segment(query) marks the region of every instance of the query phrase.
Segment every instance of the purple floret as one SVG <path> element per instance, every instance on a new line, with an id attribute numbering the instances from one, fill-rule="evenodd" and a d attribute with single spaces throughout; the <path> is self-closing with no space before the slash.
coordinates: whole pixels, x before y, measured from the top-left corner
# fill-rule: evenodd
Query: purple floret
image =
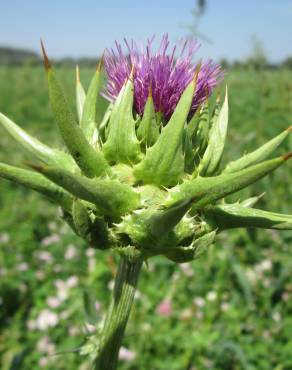
<path id="1" fill-rule="evenodd" d="M 153 38 L 147 41 L 145 50 L 138 48 L 137 44 L 133 41 L 129 44 L 125 39 L 126 52 L 124 52 L 120 44 L 116 43 L 116 50 L 106 50 L 105 54 L 104 63 L 108 81 L 105 96 L 112 101 L 116 99 L 123 85 L 130 75 L 133 66 L 134 69 L 134 106 L 137 113 L 142 116 L 147 98 L 151 89 L 154 104 L 156 112 L 161 112 L 165 120 L 168 121 L 172 114 L 184 90 L 194 77 L 195 72 L 198 65 L 193 63 L 192 59 L 199 46 L 197 42 L 189 39 L 186 40 L 179 55 L 176 57 L 176 45 L 172 48 L 170 53 L 168 53 L 169 45 L 168 35 L 166 33 L 162 38 L 160 45 L 157 51 L 153 53 L 152 46 Z M 198 76 L 197 85 L 192 104 L 189 116 L 192 116 L 197 109 L 210 95 L 213 89 L 223 79 L 223 73 L 220 66 L 210 60 L 202 64 Z"/>

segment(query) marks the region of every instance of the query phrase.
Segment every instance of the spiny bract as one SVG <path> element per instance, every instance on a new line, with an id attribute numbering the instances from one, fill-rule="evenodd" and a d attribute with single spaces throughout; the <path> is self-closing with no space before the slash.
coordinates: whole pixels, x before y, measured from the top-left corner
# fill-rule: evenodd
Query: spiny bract
<path id="1" fill-rule="evenodd" d="M 202 84 L 202 64 L 188 69 L 192 76 L 177 98 L 172 114 L 157 111 L 150 87 L 144 108 L 136 109 L 134 91 L 140 73 L 139 66 L 132 65 L 131 70 L 117 96 L 108 107 L 101 120 L 96 119 L 102 110 L 100 103 L 100 94 L 103 90 L 103 78 L 102 63 L 99 64 L 86 93 L 81 84 L 78 72 L 76 88 L 78 123 L 70 109 L 62 89 L 43 48 L 52 111 L 67 150 L 63 151 L 50 148 L 31 136 L 4 115 L 0 113 L 0 123 L 15 140 L 38 159 L 39 163 L 29 165 L 31 170 L 0 163 L 0 176 L 38 191 L 60 206 L 63 212 L 63 217 L 77 234 L 98 249 L 112 249 L 131 260 L 138 257 L 145 259 L 161 253 L 174 262 L 185 262 L 193 259 L 214 243 L 216 234 L 223 230 L 236 227 L 253 227 L 283 229 L 292 229 L 292 216 L 268 212 L 252 208 L 258 197 L 251 198 L 234 204 L 218 202 L 229 195 L 242 189 L 262 178 L 283 164 L 292 155 L 288 154 L 270 160 L 266 160 L 290 133 L 289 128 L 258 149 L 230 163 L 222 170 L 221 164 L 228 124 L 228 111 L 227 88 L 223 104 L 218 99 L 212 110 L 207 98 L 209 91 L 193 115 L 189 115 L 197 98 L 198 83 Z M 108 79 L 113 78 L 114 71 L 109 70 L 119 62 L 112 59 L 107 61 Z M 170 62 L 166 55 L 166 43 L 162 48 L 163 60 L 156 54 L 156 60 Z M 133 62 L 143 59 L 132 46 L 134 54 Z M 154 74 L 150 84 L 155 85 Z M 113 97 L 113 87 L 108 93 Z M 214 67 L 218 74 L 220 69 Z"/>

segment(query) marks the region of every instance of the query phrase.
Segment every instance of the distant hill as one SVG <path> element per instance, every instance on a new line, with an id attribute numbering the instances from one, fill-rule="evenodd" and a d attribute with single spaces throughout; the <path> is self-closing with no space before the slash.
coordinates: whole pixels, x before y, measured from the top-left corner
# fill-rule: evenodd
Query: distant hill
<path id="1" fill-rule="evenodd" d="M 35 52 L 30 50 L 17 48 L 9 47 L 1 47 L 0 45 L 0 64 L 8 64 L 17 65 L 27 63 L 36 64 L 40 63 L 41 59 L 39 54 Z"/>
<path id="2" fill-rule="evenodd" d="M 25 64 L 36 65 L 42 63 L 42 56 L 36 52 L 31 50 L 4 46 L 0 46 L 0 65 L 21 65 Z M 55 65 L 67 65 L 72 66 L 77 64 L 81 66 L 95 66 L 98 62 L 98 58 L 90 58 L 84 57 L 76 59 L 68 57 L 56 60 L 53 60 Z"/>

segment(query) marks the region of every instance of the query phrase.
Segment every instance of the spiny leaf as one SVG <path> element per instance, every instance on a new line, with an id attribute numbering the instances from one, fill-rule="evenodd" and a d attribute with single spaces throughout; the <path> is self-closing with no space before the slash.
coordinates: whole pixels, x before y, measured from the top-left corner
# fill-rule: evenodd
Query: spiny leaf
<path id="1" fill-rule="evenodd" d="M 292 129 L 292 126 L 256 150 L 250 153 L 245 155 L 239 159 L 228 164 L 223 172 L 224 174 L 236 172 L 241 170 L 252 165 L 260 162 L 268 158 L 276 149 L 286 138 L 289 134 Z"/>
<path id="2" fill-rule="evenodd" d="M 91 230 L 92 222 L 90 218 L 89 213 L 86 207 L 82 202 L 80 199 L 74 199 L 73 203 L 72 212 L 73 220 L 75 228 L 80 236 L 86 240 L 87 240 Z"/>
<path id="3" fill-rule="evenodd" d="M 109 123 L 113 108 L 113 103 L 110 103 L 107 108 L 103 116 L 99 126 L 99 133 L 102 140 L 102 141 L 106 141 L 109 131 Z"/>
<path id="4" fill-rule="evenodd" d="M 101 249 L 105 249 L 110 247 L 109 233 L 107 225 L 102 217 L 97 217 L 89 212 L 91 211 L 86 207 L 83 201 L 78 199 L 74 199 L 72 210 L 72 214 L 75 228 L 79 236 L 86 240 L 89 244 L 96 248 Z"/>
<path id="5" fill-rule="evenodd" d="M 134 169 L 134 174 L 138 181 L 142 181 L 147 184 L 154 184 L 160 186 L 170 186 L 176 184 L 184 173 L 183 133 L 185 123 L 188 116 L 196 86 L 196 77 L 187 87 L 182 95 L 174 112 L 169 122 L 163 129 L 158 139 L 154 145 L 146 151 L 146 156 Z"/>
<path id="6" fill-rule="evenodd" d="M 132 111 L 133 109 L 133 83 L 130 77 L 120 92 L 117 99 L 114 104 L 109 123 L 109 132 L 107 140 L 103 146 L 103 151 L 109 162 L 116 163 L 124 163 L 128 164 L 135 163 L 139 160 L 141 153 L 139 142 L 136 136 L 135 127 L 135 122 Z"/>
<path id="7" fill-rule="evenodd" d="M 186 128 L 188 132 L 190 138 L 193 140 L 195 136 L 198 129 L 199 123 L 200 123 L 201 113 L 201 107 L 199 107 L 196 111 L 195 113 L 188 123 L 187 128 Z"/>
<path id="8" fill-rule="evenodd" d="M 166 256 L 171 260 L 178 263 L 182 263 L 194 260 L 195 259 L 200 257 L 214 242 L 216 234 L 216 231 L 212 231 L 197 239 L 188 247 L 179 247 L 171 249 L 167 252 Z"/>
<path id="9" fill-rule="evenodd" d="M 218 168 L 221 160 L 225 144 L 226 137 L 228 124 L 228 103 L 227 88 L 224 102 L 218 114 L 215 110 L 215 115 L 213 119 L 212 125 L 210 130 L 208 146 L 200 163 L 198 172 L 203 176 L 209 176 L 214 174 Z"/>
<path id="10" fill-rule="evenodd" d="M 143 147 L 146 148 L 150 147 L 156 142 L 159 135 L 159 129 L 158 125 L 156 121 L 156 117 L 155 110 L 152 97 L 151 95 L 151 91 L 150 91 L 145 107 L 142 119 L 139 125 L 137 132 L 137 136 L 139 140 L 140 140 Z"/>
<path id="11" fill-rule="evenodd" d="M 109 172 L 109 166 L 103 155 L 100 151 L 96 151 L 90 144 L 86 138 L 81 128 L 77 124 L 69 107 L 61 86 L 55 76 L 45 52 L 43 45 L 42 47 L 47 75 L 50 99 L 53 113 L 61 134 L 66 145 L 75 161 L 86 176 L 91 177 L 98 176 L 106 172 Z"/>
<path id="12" fill-rule="evenodd" d="M 76 70 L 76 101 L 77 111 L 79 123 L 81 123 L 83 109 L 86 96 L 84 89 L 80 80 L 79 68 L 77 65 Z"/>
<path id="13" fill-rule="evenodd" d="M 200 177 L 192 180 L 187 180 L 182 184 L 172 189 L 172 193 L 170 197 L 170 204 L 179 200 L 192 198 L 196 199 L 192 208 L 192 212 L 204 207 L 228 195 L 238 191 L 255 182 L 280 166 L 292 156 L 292 153 L 287 154 L 287 155 L 258 164 L 233 174 L 222 175 L 208 178 L 204 178 Z"/>
<path id="14" fill-rule="evenodd" d="M 200 157 L 204 152 L 206 148 L 208 142 L 208 138 L 211 121 L 210 114 L 210 108 L 209 101 L 207 100 L 201 105 L 203 106 L 199 107 L 195 115 L 195 117 L 198 113 L 198 119 L 197 117 L 198 123 L 193 128 L 194 132 L 192 136 L 193 144 L 198 153 Z M 190 122 L 191 126 L 190 127 L 195 124 L 196 120 L 194 117 L 193 118 Z"/>
<path id="15" fill-rule="evenodd" d="M 165 249 L 175 247 L 184 239 L 192 236 L 194 230 L 191 218 L 183 218 L 190 208 L 192 203 L 192 199 L 185 201 L 180 201 L 171 206 L 160 209 L 154 206 L 133 211 L 132 214 L 122 218 L 122 222 L 116 225 L 118 233 L 127 234 L 135 244 L 141 246 L 146 254 L 149 256 L 164 253 Z"/>
<path id="16" fill-rule="evenodd" d="M 244 207 L 251 207 L 256 204 L 259 200 L 261 198 L 266 194 L 264 193 L 263 193 L 258 196 L 248 198 L 240 202 L 240 205 Z"/>
<path id="17" fill-rule="evenodd" d="M 81 127 L 88 141 L 92 144 L 96 144 L 98 139 L 98 133 L 96 120 L 97 100 L 99 94 L 102 86 L 102 74 L 101 69 L 102 61 L 100 61 L 98 65 L 87 92 L 84 104 L 81 122 Z"/>
<path id="18" fill-rule="evenodd" d="M 183 217 L 189 210 L 192 204 L 193 199 L 184 200 L 180 201 L 170 206 L 156 212 L 146 221 L 147 225 L 152 236 L 156 238 L 163 237 L 168 233 L 180 222 Z"/>
<path id="19" fill-rule="evenodd" d="M 47 164 L 54 165 L 58 165 L 63 167 L 67 169 L 72 169 L 75 167 L 75 163 L 69 155 L 63 152 L 49 147 L 44 144 L 38 140 L 31 136 L 10 119 L 1 113 L 0 114 L 0 123 L 9 134 L 25 149 L 32 154 L 38 159 Z"/>
<path id="20" fill-rule="evenodd" d="M 240 204 L 226 204 L 220 205 L 211 208 L 206 211 L 207 218 L 211 223 L 215 225 L 221 230 L 244 227 L 255 228 L 280 229 L 285 230 L 292 229 L 292 215 L 283 214 L 270 212 L 243 206 Z"/>
<path id="21" fill-rule="evenodd" d="M 186 129 L 184 130 L 183 141 L 183 148 L 185 159 L 185 172 L 188 173 L 192 173 L 194 169 L 195 163 L 195 155 L 192 147 L 192 143 L 191 138 L 189 135 L 189 131 Z"/>
<path id="22" fill-rule="evenodd" d="M 98 209 L 102 214 L 116 218 L 136 208 L 139 203 L 139 195 L 129 186 L 125 184 L 122 184 L 115 180 L 91 179 L 70 172 L 57 167 L 49 167 L 33 166 L 34 169 L 40 172 L 45 176 L 77 197 L 92 203 L 96 205 Z"/>
<path id="23" fill-rule="evenodd" d="M 52 201 L 60 205 L 65 209 L 71 211 L 72 205 L 72 199 L 70 195 L 65 191 L 61 188 L 57 186 L 40 174 L 32 171 L 12 166 L 6 164 L 0 163 L 0 177 L 14 182 L 36 191 L 47 197 Z"/>

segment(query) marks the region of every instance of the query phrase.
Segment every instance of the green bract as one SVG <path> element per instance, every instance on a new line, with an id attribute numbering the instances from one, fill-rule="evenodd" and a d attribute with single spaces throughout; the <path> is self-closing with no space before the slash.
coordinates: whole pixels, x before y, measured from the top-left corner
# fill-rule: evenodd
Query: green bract
<path id="1" fill-rule="evenodd" d="M 196 258 L 215 241 L 216 234 L 222 230 L 238 227 L 251 227 L 285 229 L 292 229 L 292 216 L 268 212 L 252 208 L 259 197 L 250 198 L 234 204 L 219 202 L 224 198 L 250 185 L 276 169 L 290 158 L 291 154 L 269 159 L 273 152 L 290 133 L 288 129 L 258 149 L 230 163 L 222 171 L 221 164 L 228 128 L 228 104 L 227 91 L 222 105 L 219 100 L 212 111 L 208 102 L 203 104 L 189 122 L 189 112 L 196 87 L 197 74 L 184 91 L 170 120 L 164 126 L 155 111 L 150 90 L 143 117 L 139 117 L 133 110 L 134 91 L 132 76 L 128 79 L 115 102 L 111 104 L 101 118 L 100 93 L 103 87 L 102 68 L 99 64 L 86 94 L 81 84 L 78 70 L 76 87 L 77 117 L 71 112 L 62 88 L 44 51 L 50 99 L 54 118 L 66 147 L 65 151 L 50 148 L 31 136 L 4 115 L 0 113 L 0 125 L 39 162 L 29 164 L 29 170 L 0 163 L 0 176 L 40 192 L 62 208 L 64 217 L 76 234 L 98 249 L 112 249 L 131 260 L 138 258 L 144 260 L 159 253 L 176 262 L 185 262 Z"/>

